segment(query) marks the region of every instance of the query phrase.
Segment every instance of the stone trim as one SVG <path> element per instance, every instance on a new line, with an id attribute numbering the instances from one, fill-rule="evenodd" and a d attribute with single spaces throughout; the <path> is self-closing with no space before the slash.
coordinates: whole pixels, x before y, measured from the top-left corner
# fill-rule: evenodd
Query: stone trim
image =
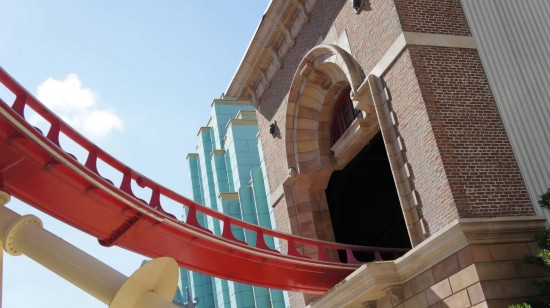
<path id="1" fill-rule="evenodd" d="M 471 36 L 465 36 L 451 35 L 437 34 L 414 32 L 403 32 L 407 45 L 416 45 L 437 47 L 460 48 L 473 49 L 477 49 L 474 38 Z"/>
<path id="2" fill-rule="evenodd" d="M 521 242 L 525 243 L 532 242 L 535 232 L 545 229 L 547 219 L 542 216 L 525 216 L 523 217 L 489 218 L 463 219 L 457 220 L 435 233 L 429 238 L 398 259 L 392 261 L 369 263 L 364 265 L 346 278 L 340 283 L 310 305 L 310 307 L 337 307 L 358 306 L 362 303 L 369 301 L 376 301 L 387 295 L 389 289 L 393 294 L 396 289 L 389 286 L 401 285 L 420 275 L 468 246 L 478 244 L 494 244 L 516 242 Z"/>
<path id="3" fill-rule="evenodd" d="M 281 183 L 270 195 L 270 203 L 271 207 L 274 207 L 284 195 L 284 183 Z"/>
<path id="4" fill-rule="evenodd" d="M 266 11 L 229 86 L 224 95 L 240 99 L 249 97 L 249 103 L 257 107 L 261 104 L 260 100 L 264 91 L 270 87 L 272 78 L 280 68 L 284 57 L 290 48 L 294 46 L 296 37 L 308 20 L 310 12 L 316 3 L 316 0 L 301 0 L 299 1 L 272 1 Z M 407 45 L 413 45 L 477 49 L 473 37 L 467 36 L 448 35 L 413 32 L 403 32 L 394 42 L 370 74 L 381 76 L 395 60 Z M 288 16 L 295 16 L 289 19 Z"/>
<path id="5" fill-rule="evenodd" d="M 197 137 L 198 136 L 204 131 L 206 131 L 206 132 L 211 130 L 211 127 L 207 126 L 202 126 L 204 127 L 200 127 L 197 133 Z"/>
<path id="6" fill-rule="evenodd" d="M 462 225 L 462 230 L 467 236 L 469 243 L 474 244 L 501 243 L 522 242 L 526 242 L 533 239 L 533 234 L 541 229 L 542 223 L 540 222 L 545 222 L 546 216 L 528 216 L 524 217 L 512 217 L 490 218 L 463 218 L 458 220 Z M 522 223 L 517 223 L 519 218 Z"/>
<path id="7" fill-rule="evenodd" d="M 403 32 L 393 43 L 370 73 L 371 74 L 377 76 L 382 76 L 398 57 L 403 50 L 409 45 L 431 46 L 436 47 L 458 48 L 477 49 L 474 38 L 470 36 L 465 36 L 447 35 L 412 32 Z"/>
<path id="8" fill-rule="evenodd" d="M 251 120 L 253 119 L 247 119 L 244 117 L 252 117 L 256 118 L 256 111 L 254 110 L 239 110 L 238 114 L 234 117 L 237 119 Z"/>
<path id="9" fill-rule="evenodd" d="M 223 192 L 218 195 L 218 199 L 223 200 L 239 200 L 239 196 L 238 192 Z"/>
<path id="10" fill-rule="evenodd" d="M 214 150 L 211 152 L 211 156 L 223 156 L 225 154 L 225 150 L 224 150 L 216 149 L 218 150 Z"/>
<path id="11" fill-rule="evenodd" d="M 211 108 L 212 107 L 215 105 L 251 105 L 251 102 L 248 100 L 239 100 L 225 99 L 221 98 L 223 99 L 214 99 L 211 104 Z"/>
<path id="12" fill-rule="evenodd" d="M 424 220 L 420 209 L 421 205 L 419 201 L 418 194 L 414 187 L 414 175 L 411 166 L 407 161 L 405 144 L 399 132 L 397 117 L 391 106 L 389 93 L 387 89 L 380 79 L 371 73 L 356 93 L 354 99 L 359 99 L 366 102 L 366 97 L 371 97 L 368 99 L 374 106 L 374 108 L 387 153 L 390 166 L 403 212 L 407 229 L 411 243 L 413 247 L 426 239 L 429 235 L 429 231 Z"/>
<path id="13" fill-rule="evenodd" d="M 355 119 L 338 140 L 331 148 L 333 152 L 335 161 L 334 169 L 339 170 L 343 169 L 357 154 L 365 145 L 365 140 L 371 140 L 374 135 L 380 130 L 379 128 L 378 121 L 371 115 L 364 118 Z"/>
<path id="14" fill-rule="evenodd" d="M 264 91 L 269 88 L 271 79 L 280 68 L 282 64 L 282 60 L 290 48 L 294 47 L 295 39 L 301 29 L 308 21 L 310 13 L 317 0 L 288 0 L 286 1 L 272 1 L 269 5 L 265 13 L 229 86 L 225 93 L 229 97 L 242 98 L 249 97 L 252 104 L 257 107 L 260 105 L 260 99 Z"/>
<path id="15" fill-rule="evenodd" d="M 315 46 L 305 55 L 296 70 L 290 89 L 287 105 L 286 137 L 287 136 L 286 146 L 288 166 L 296 169 L 298 173 L 318 171 L 328 164 L 322 160 L 325 155 L 320 151 L 320 140 L 325 139 L 319 135 L 327 130 L 320 130 L 321 126 L 329 122 L 330 118 L 323 118 L 323 110 L 326 114 L 327 105 L 333 104 L 333 96 L 343 89 L 345 84 L 350 84 L 352 93 L 356 92 L 361 83 L 361 75 L 359 66 L 350 54 L 338 46 L 328 44 Z M 299 138 L 298 133 L 305 130 L 317 131 L 317 135 L 303 138 Z M 309 116 L 303 115 L 311 112 Z"/>
<path id="16" fill-rule="evenodd" d="M 237 119 L 232 119 L 227 123 L 226 128 L 228 128 L 233 125 L 253 126 L 257 126 L 258 125 L 257 120 L 249 119 L 241 119 L 235 118 Z"/>

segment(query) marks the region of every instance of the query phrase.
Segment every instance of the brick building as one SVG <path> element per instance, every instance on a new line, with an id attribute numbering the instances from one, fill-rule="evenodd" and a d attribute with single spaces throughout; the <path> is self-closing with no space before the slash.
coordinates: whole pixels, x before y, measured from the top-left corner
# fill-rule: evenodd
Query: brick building
<path id="1" fill-rule="evenodd" d="M 278 230 L 309 237 L 370 246 L 412 247 L 411 251 L 397 260 L 367 264 L 320 298 L 290 292 L 290 306 L 351 307 L 501 307 L 537 295 L 530 282 L 541 273 L 523 264 L 520 258 L 537 250 L 532 240 L 534 232 L 546 227 L 546 218 L 535 202 L 550 184 L 550 168 L 546 158 L 550 128 L 548 123 L 550 94 L 548 85 L 550 40 L 548 36 L 550 3 L 546 1 L 402 0 L 272 0 L 225 95 L 238 100 L 250 100 L 256 109 L 268 183 L 269 198 Z M 278 125 L 280 134 L 274 138 L 267 127 Z M 301 251 L 310 256 L 316 251 Z"/>

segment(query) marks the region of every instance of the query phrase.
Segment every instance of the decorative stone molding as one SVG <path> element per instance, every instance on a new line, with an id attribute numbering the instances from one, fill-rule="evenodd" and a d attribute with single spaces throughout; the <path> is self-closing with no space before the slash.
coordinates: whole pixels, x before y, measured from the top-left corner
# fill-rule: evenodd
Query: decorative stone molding
<path id="1" fill-rule="evenodd" d="M 274 207 L 279 201 L 281 199 L 284 197 L 284 189 L 286 185 L 285 186 L 286 183 L 284 182 L 278 186 L 269 196 L 269 203 L 271 207 Z M 288 178 L 284 181 L 286 181 L 290 178 Z"/>
<path id="2" fill-rule="evenodd" d="M 542 216 L 490 218 L 462 219 L 457 220 L 435 233 L 429 238 L 398 259 L 391 261 L 371 263 L 366 264 L 344 279 L 344 280 L 315 301 L 311 303 L 309 307 L 338 307 L 359 306 L 364 303 L 376 301 L 391 292 L 390 296 L 403 300 L 404 294 L 400 286 L 416 277 L 470 245 L 510 243 L 526 243 L 533 242 L 533 237 L 536 232 L 546 228 L 546 218 Z"/>
<path id="3" fill-rule="evenodd" d="M 403 302 L 405 299 L 405 293 L 404 289 L 402 285 L 392 285 L 383 289 L 384 292 L 389 295 L 389 296 L 394 304 L 397 303 Z"/>
<path id="4" fill-rule="evenodd" d="M 367 301 L 363 303 L 362 302 L 362 306 L 366 308 L 377 308 L 377 301 Z"/>
<path id="5" fill-rule="evenodd" d="M 270 87 L 270 79 L 269 79 L 267 74 L 266 69 L 260 69 L 260 73 L 262 78 L 261 81 L 265 86 L 266 89 Z"/>
<path id="6" fill-rule="evenodd" d="M 335 168 L 343 166 L 361 150 L 378 131 L 378 123 L 374 117 L 374 106 L 365 103 L 366 117 L 357 121 L 348 132 L 347 138 L 342 138 L 336 149 L 337 155 L 332 154 L 330 140 L 330 126 L 332 110 L 342 91 L 349 87 L 355 92 L 361 83 L 362 73 L 359 66 L 350 54 L 339 46 L 324 43 L 313 48 L 305 55 L 295 71 L 287 101 L 285 141 L 288 166 L 291 170 L 291 176 L 286 179 L 283 184 L 291 225 L 292 232 L 304 236 L 330 240 L 334 239 L 330 225 L 330 215 L 324 191 Z M 302 217 L 296 209 L 308 207 L 317 219 L 310 215 Z"/>
<path id="7" fill-rule="evenodd" d="M 288 169 L 288 178 L 292 179 L 296 179 L 297 175 L 297 172 L 295 168 L 292 167 Z"/>
<path id="8" fill-rule="evenodd" d="M 350 126 L 339 139 L 331 148 L 332 149 L 335 161 L 334 169 L 339 170 L 343 169 L 365 145 L 365 140 L 370 140 L 379 130 L 378 122 L 370 113 L 366 118 L 362 119 L 359 118 L 354 120 Z"/>
<path id="9" fill-rule="evenodd" d="M 530 216 L 528 217 L 513 217 L 491 218 L 463 218 L 459 220 L 463 232 L 467 238 L 470 244 L 504 243 L 517 242 L 527 242 L 532 240 L 535 233 L 545 226 L 545 216 Z"/>
<path id="10" fill-rule="evenodd" d="M 405 143 L 400 135 L 398 127 L 399 125 L 396 113 L 392 110 L 390 102 L 391 100 L 388 90 L 383 83 L 380 78 L 374 75 L 369 75 L 365 82 L 360 86 L 357 92 L 361 96 L 366 96 L 365 92 L 369 89 L 372 102 L 378 119 L 379 125 L 384 141 L 388 156 L 391 170 L 395 181 L 400 202 L 404 213 L 405 221 L 411 242 L 413 246 L 417 245 L 428 237 L 430 233 L 428 226 L 423 219 L 419 199 L 417 193 L 414 189 L 414 179 L 412 167 L 407 161 Z"/>
<path id="11" fill-rule="evenodd" d="M 409 32 L 403 32 L 388 49 L 377 64 L 370 73 L 371 75 L 382 76 L 384 73 L 399 56 L 404 49 L 409 45 L 444 47 L 456 48 L 475 49 L 477 48 L 473 37 L 469 36 L 461 36 L 425 33 Z"/>
<path id="12" fill-rule="evenodd" d="M 315 69 L 313 63 L 309 61 L 307 62 L 306 62 L 304 66 L 300 72 L 300 76 L 315 84 L 320 85 L 322 89 L 326 90 L 332 83 L 330 79 L 322 72 L 319 71 Z"/>
<path id="13" fill-rule="evenodd" d="M 340 91 L 348 84 L 354 92 L 361 83 L 361 73 L 358 65 L 349 53 L 337 46 L 331 45 L 319 45 L 310 50 L 303 58 L 297 69 L 291 85 L 291 90 L 287 104 L 286 147 L 289 167 L 295 167 L 298 173 L 319 171 L 325 166 L 333 165 L 329 145 L 322 145 L 320 140 L 327 140 L 326 136 L 322 137 L 321 134 L 328 134 L 327 129 L 318 129 L 329 124 L 330 118 L 321 115 L 330 114 L 332 105 Z"/>
<path id="14" fill-rule="evenodd" d="M 269 50 L 271 54 L 274 64 L 275 62 L 275 66 L 278 70 L 281 67 L 282 63 L 281 59 L 277 51 L 278 50 L 273 47 L 272 46 Z"/>
<path id="15" fill-rule="evenodd" d="M 259 103 L 256 93 L 256 89 L 252 86 L 248 86 L 247 89 L 248 93 L 250 97 L 250 102 L 251 100 L 252 105 L 257 106 Z"/>
<path id="16" fill-rule="evenodd" d="M 286 25 L 281 25 L 283 31 L 286 37 L 287 43 L 290 47 L 293 47 L 295 44 L 295 38 L 292 34 L 289 28 L 290 27 L 284 26 Z"/>
<path id="17" fill-rule="evenodd" d="M 273 1 L 269 6 L 250 44 L 240 65 L 225 94 L 228 97 L 249 99 L 254 106 L 258 107 L 261 103 L 261 97 L 265 90 L 269 88 L 271 79 L 282 66 L 282 58 L 295 43 L 295 38 L 305 23 L 307 23 L 311 11 L 317 0 L 306 0 L 290 1 Z"/>
<path id="18" fill-rule="evenodd" d="M 300 12 L 306 21 L 306 23 L 309 18 L 310 13 L 306 7 L 304 1 L 306 0 L 295 0 L 294 2 L 297 6 L 299 8 Z"/>
<path id="19" fill-rule="evenodd" d="M 310 74 L 313 70 L 313 63 L 310 61 L 306 61 L 303 65 L 302 69 L 299 72 L 300 76 L 303 78 L 308 78 Z"/>

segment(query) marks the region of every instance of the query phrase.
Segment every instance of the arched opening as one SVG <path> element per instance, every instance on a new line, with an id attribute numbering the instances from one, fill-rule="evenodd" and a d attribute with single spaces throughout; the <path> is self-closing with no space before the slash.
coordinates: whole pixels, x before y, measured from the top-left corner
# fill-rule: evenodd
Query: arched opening
<path id="1" fill-rule="evenodd" d="M 285 131 L 285 140 L 289 175 L 283 183 L 284 193 L 291 231 L 302 236 L 360 245 L 395 247 L 410 247 L 416 240 L 412 239 L 410 226 L 415 223 L 413 209 L 402 196 L 412 196 L 410 191 L 397 192 L 395 175 L 402 179 L 401 173 L 393 174 L 390 165 L 396 165 L 396 155 L 387 154 L 380 122 L 387 126 L 387 113 L 380 119 L 373 98 L 372 84 L 376 79 L 361 82 L 361 70 L 350 54 L 336 46 L 321 45 L 314 48 L 304 57 L 295 74 L 288 97 Z M 306 246 L 301 253 L 312 257 L 318 252 L 314 249 L 310 250 Z M 370 257 L 356 255 L 357 259 L 368 262 Z M 382 256 L 387 260 L 395 256 Z M 405 217 L 404 212 L 413 213 Z"/>
<path id="2" fill-rule="evenodd" d="M 333 227 L 334 235 L 337 242 L 349 244 L 384 247 L 410 247 L 410 242 L 388 158 L 380 132 L 378 132 L 344 169 L 335 171 L 331 176 L 326 191 L 326 195 Z M 371 261 L 372 255 L 368 254 L 362 255 L 357 254 L 356 258 L 362 261 Z M 345 261 L 345 254 L 341 254 L 340 258 Z"/>

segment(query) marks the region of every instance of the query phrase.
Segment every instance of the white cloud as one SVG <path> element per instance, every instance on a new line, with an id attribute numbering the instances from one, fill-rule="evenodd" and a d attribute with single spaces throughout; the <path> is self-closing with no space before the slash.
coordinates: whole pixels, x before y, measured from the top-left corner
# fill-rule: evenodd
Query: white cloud
<path id="1" fill-rule="evenodd" d="M 93 132 L 98 135 L 102 136 L 106 135 L 113 130 L 122 130 L 123 128 L 122 120 L 115 114 L 111 112 L 104 110 L 93 110 L 86 115 L 83 119 L 82 125 L 85 131 Z"/>
<path id="2" fill-rule="evenodd" d="M 123 123 L 120 117 L 114 112 L 110 110 L 101 109 L 97 106 L 98 96 L 89 88 L 83 87 L 82 83 L 76 74 L 72 73 L 63 80 L 57 80 L 51 77 L 38 86 L 37 98 L 70 125 L 87 136 L 94 138 L 100 138 L 104 137 L 115 130 L 123 130 Z"/>

